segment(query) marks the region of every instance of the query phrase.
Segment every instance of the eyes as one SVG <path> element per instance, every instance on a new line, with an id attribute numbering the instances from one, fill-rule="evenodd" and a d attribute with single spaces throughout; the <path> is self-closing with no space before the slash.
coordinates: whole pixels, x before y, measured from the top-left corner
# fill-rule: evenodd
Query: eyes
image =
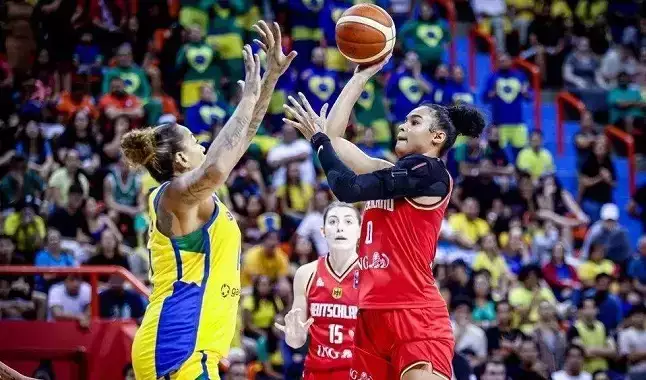
<path id="1" fill-rule="evenodd" d="M 327 224 L 331 226 L 335 226 L 340 223 L 339 219 L 335 217 L 329 217 L 328 220 Z M 347 225 L 351 225 L 355 224 L 355 220 L 353 218 L 349 217 L 343 219 L 343 223 Z"/>

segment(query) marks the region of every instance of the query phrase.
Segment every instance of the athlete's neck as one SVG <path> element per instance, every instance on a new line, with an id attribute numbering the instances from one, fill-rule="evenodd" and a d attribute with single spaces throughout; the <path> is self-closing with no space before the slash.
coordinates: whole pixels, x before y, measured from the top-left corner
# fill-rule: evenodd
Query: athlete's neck
<path id="1" fill-rule="evenodd" d="M 358 256 L 355 250 L 344 251 L 340 250 L 336 250 L 334 251 L 330 251 L 329 257 L 329 261 L 330 265 L 335 272 L 339 274 L 345 272 L 350 265 L 356 260 Z"/>

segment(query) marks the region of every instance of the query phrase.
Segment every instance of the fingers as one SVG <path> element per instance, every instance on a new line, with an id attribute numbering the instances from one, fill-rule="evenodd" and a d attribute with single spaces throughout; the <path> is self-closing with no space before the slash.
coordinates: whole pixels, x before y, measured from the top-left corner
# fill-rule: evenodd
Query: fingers
<path id="1" fill-rule="evenodd" d="M 255 75 L 260 76 L 261 70 L 261 65 L 260 58 L 258 54 L 254 54 L 254 60 L 255 68 L 254 66 L 255 71 Z"/>
<path id="2" fill-rule="evenodd" d="M 290 96 L 288 98 L 291 103 L 301 116 L 305 117 L 308 116 L 308 113 L 294 97 Z"/>
<path id="3" fill-rule="evenodd" d="M 310 328 L 314 321 L 314 319 L 310 317 L 308 320 L 302 323 L 301 324 L 302 328 L 306 330 Z"/>
<path id="4" fill-rule="evenodd" d="M 286 124 L 291 126 L 300 131 L 304 130 L 303 129 L 303 126 L 299 123 L 293 120 L 285 118 L 282 118 L 282 121 Z"/>
<path id="5" fill-rule="evenodd" d="M 257 39 L 254 39 L 253 42 L 257 45 L 258 45 L 260 49 L 267 53 L 268 49 L 266 45 L 261 41 Z"/>
<path id="6" fill-rule="evenodd" d="M 287 58 L 287 63 L 290 64 L 296 57 L 298 53 L 297 52 L 293 50 L 287 55 L 286 60 Z"/>
<path id="7" fill-rule="evenodd" d="M 309 102 L 305 96 L 302 92 L 299 92 L 298 94 L 302 104 L 307 111 L 310 117 L 315 118 L 319 115 L 314 111 Z"/>
<path id="8" fill-rule="evenodd" d="M 274 46 L 278 48 L 282 47 L 281 34 L 280 27 L 278 23 L 273 21 L 272 26 L 273 24 L 273 30 Z M 282 54 L 282 49 L 281 52 Z"/>
<path id="9" fill-rule="evenodd" d="M 329 104 L 325 103 L 322 107 L 320 113 L 320 117 L 324 119 L 326 119 Z"/>
<path id="10" fill-rule="evenodd" d="M 268 48 L 268 49 L 272 49 L 275 45 L 275 38 L 272 31 L 269 27 L 264 20 L 259 20 L 253 27 L 254 30 L 259 33 L 262 39 Z"/>
<path id="11" fill-rule="evenodd" d="M 245 86 L 245 82 L 242 80 L 238 80 L 237 83 L 239 86 L 241 91 L 244 91 Z"/>
<path id="12" fill-rule="evenodd" d="M 275 324 L 274 322 L 274 327 L 279 330 L 283 332 L 283 334 L 286 330 L 286 329 L 285 325 L 282 325 L 276 322 Z"/>
<path id="13" fill-rule="evenodd" d="M 248 44 L 244 46 L 243 51 L 243 57 L 245 68 L 245 73 L 247 76 L 251 74 L 254 69 L 254 59 L 252 51 L 250 46 Z"/>
<path id="14" fill-rule="evenodd" d="M 252 26 L 252 29 L 258 33 L 263 41 L 268 42 L 267 34 L 260 25 L 265 22 L 261 20 L 262 21 L 260 21 Z"/>
<path id="15" fill-rule="evenodd" d="M 286 104 L 282 106 L 287 114 L 288 113 L 292 115 L 302 126 L 299 130 L 302 130 L 303 127 L 305 127 L 306 123 L 304 119 L 304 115 L 302 113 Z"/>

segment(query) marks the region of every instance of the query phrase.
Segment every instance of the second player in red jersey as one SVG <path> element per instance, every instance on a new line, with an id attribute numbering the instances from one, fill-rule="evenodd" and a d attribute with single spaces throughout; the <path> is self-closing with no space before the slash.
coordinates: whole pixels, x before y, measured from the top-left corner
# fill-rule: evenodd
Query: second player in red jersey
<path id="1" fill-rule="evenodd" d="M 330 205 L 324 213 L 324 234 L 328 244 L 329 254 L 299 268 L 294 277 L 294 301 L 292 309 L 285 317 L 285 326 L 277 325 L 280 330 L 284 331 L 287 344 L 295 348 L 303 347 L 309 336 L 309 346 L 305 363 L 304 380 L 348 380 L 353 358 L 354 337 L 358 311 L 358 282 L 359 270 L 356 251 L 360 230 L 359 214 L 351 205 L 337 202 Z"/>
<path id="2" fill-rule="evenodd" d="M 332 190 L 339 200 L 347 202 L 366 201 L 359 252 L 360 276 L 359 314 L 355 336 L 355 350 L 350 379 L 375 380 L 398 378 L 405 380 L 445 380 L 451 378 L 454 341 L 447 307 L 436 286 L 432 273 L 432 266 L 442 221 L 452 191 L 452 180 L 441 158 L 452 146 L 459 134 L 478 138 L 485 125 L 482 115 L 474 109 L 466 106 L 423 105 L 410 111 L 405 121 L 397 127 L 397 142 L 395 148 L 398 158 L 396 164 L 369 157 L 353 144 L 342 138 L 352 110 L 368 80 L 383 67 L 383 63 L 357 71 L 339 95 L 327 119 L 327 104 L 317 115 L 303 95 L 299 94 L 302 105 L 291 96 L 285 110 L 297 120 L 287 122 L 300 130 L 312 143 Z M 430 86 L 420 75 L 416 75 L 417 91 L 430 91 Z M 404 64 L 410 63 L 407 55 Z"/>

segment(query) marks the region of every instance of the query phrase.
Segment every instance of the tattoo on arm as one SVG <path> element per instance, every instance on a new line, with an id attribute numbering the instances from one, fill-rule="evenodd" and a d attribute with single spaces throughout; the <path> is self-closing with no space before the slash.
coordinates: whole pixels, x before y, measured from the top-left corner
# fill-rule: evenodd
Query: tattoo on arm
<path id="1" fill-rule="evenodd" d="M 13 370 L 1 362 L 0 363 L 0 379 L 5 380 L 21 380 L 25 378 L 24 376 Z"/>
<path id="2" fill-rule="evenodd" d="M 264 78 L 263 77 L 259 98 L 254 108 L 250 125 L 247 131 L 247 139 L 249 142 L 255 137 L 256 133 L 266 114 L 272 96 L 279 77 L 269 76 Z"/>
<path id="3" fill-rule="evenodd" d="M 172 236 L 172 227 L 173 215 L 162 207 L 158 207 L 157 213 L 157 217 L 156 226 L 159 231 L 166 236 Z"/>

